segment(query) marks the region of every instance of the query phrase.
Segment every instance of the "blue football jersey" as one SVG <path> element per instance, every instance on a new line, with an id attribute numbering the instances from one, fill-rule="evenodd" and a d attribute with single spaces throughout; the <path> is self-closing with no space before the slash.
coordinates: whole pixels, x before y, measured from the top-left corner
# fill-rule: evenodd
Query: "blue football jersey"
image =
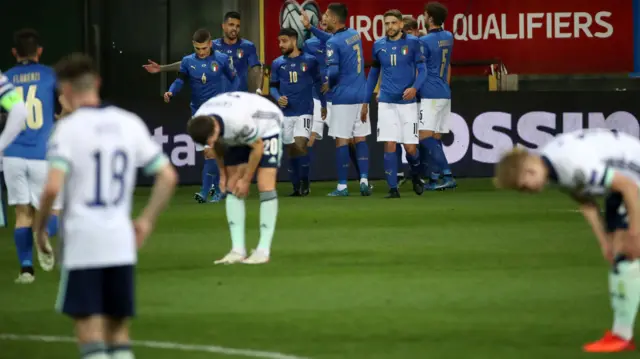
<path id="1" fill-rule="evenodd" d="M 182 78 L 188 79 L 191 90 L 191 108 L 193 114 L 205 102 L 215 96 L 229 91 L 229 84 L 238 82 L 237 81 L 233 63 L 227 55 L 214 51 L 210 56 L 200 59 L 195 53 L 184 57 L 181 63 L 179 73 Z M 174 96 L 181 88 L 177 81 L 171 85 L 170 92 L 174 92 Z"/>
<path id="2" fill-rule="evenodd" d="M 25 61 L 8 70 L 5 74 L 16 90 L 23 97 L 28 113 L 24 129 L 13 142 L 4 150 L 4 157 L 17 157 L 35 160 L 46 160 L 47 144 L 54 125 L 56 98 L 56 77 L 53 68 L 30 61 Z"/>
<path id="3" fill-rule="evenodd" d="M 305 41 L 303 51 L 315 57 L 319 66 L 319 71 L 322 77 L 323 81 L 326 76 L 327 63 L 326 50 L 326 44 L 316 37 L 314 37 Z M 313 93 L 313 98 L 320 101 L 320 97 L 314 86 Z M 331 101 L 329 97 L 330 92 L 328 92 L 325 97 L 328 102 Z"/>
<path id="4" fill-rule="evenodd" d="M 386 37 L 380 39 L 375 42 L 373 46 L 373 67 L 381 67 L 380 102 L 404 104 L 416 102 L 415 98 L 411 100 L 403 100 L 403 94 L 406 89 L 412 87 L 416 79 L 416 73 L 419 66 L 423 66 L 424 60 L 419 39 L 414 36 L 405 34 L 399 40 L 393 41 Z"/>
<path id="5" fill-rule="evenodd" d="M 231 58 L 239 79 L 238 89 L 229 89 L 229 91 L 248 91 L 248 77 L 249 69 L 255 66 L 259 66 L 260 62 L 255 45 L 250 41 L 241 38 L 234 44 L 229 45 L 221 38 L 213 40 L 212 44 L 213 50 L 217 50 Z"/>
<path id="6" fill-rule="evenodd" d="M 451 91 L 447 79 L 452 52 L 454 39 L 452 33 L 441 29 L 432 30 L 426 35 L 420 38 L 426 62 L 427 72 L 427 79 L 419 92 L 422 99 L 451 99 Z"/>
<path id="7" fill-rule="evenodd" d="M 368 103 L 368 100 L 365 101 L 366 80 L 364 69 L 364 63 L 362 45 L 359 33 L 355 30 L 350 28 L 345 28 L 338 31 L 327 41 L 326 50 L 328 61 L 327 75 L 332 92 L 332 104 L 355 104 Z"/>
<path id="8" fill-rule="evenodd" d="M 285 116 L 313 115 L 314 106 L 313 97 L 313 89 L 315 84 L 320 84 L 321 76 L 318 63 L 315 57 L 306 53 L 302 53 L 301 55 L 293 58 L 282 56 L 273 61 L 271 75 L 270 86 L 278 89 L 280 95 L 288 97 L 288 105 L 282 109 Z"/>

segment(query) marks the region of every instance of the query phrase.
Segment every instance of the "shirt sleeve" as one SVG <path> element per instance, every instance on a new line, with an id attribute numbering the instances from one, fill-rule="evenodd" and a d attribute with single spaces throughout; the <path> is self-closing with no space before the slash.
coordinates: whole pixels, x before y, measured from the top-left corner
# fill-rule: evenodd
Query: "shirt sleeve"
<path id="1" fill-rule="evenodd" d="M 179 70 L 179 73 L 186 75 L 189 73 L 189 69 L 188 58 L 186 57 L 184 57 L 181 62 Z"/>
<path id="2" fill-rule="evenodd" d="M 248 43 L 245 48 L 246 48 L 247 60 L 249 68 L 251 68 L 257 66 L 261 66 L 261 63 L 259 59 L 257 54 L 257 50 L 254 44 L 252 43 Z"/>
<path id="3" fill-rule="evenodd" d="M 69 172 L 72 166 L 72 145 L 74 142 L 74 138 L 71 127 L 67 119 L 57 124 L 53 133 L 48 142 L 47 155 L 47 160 L 51 168 L 55 168 L 61 170 L 65 173 Z"/>
<path id="4" fill-rule="evenodd" d="M 144 173 L 147 175 L 152 175 L 158 172 L 163 166 L 169 162 L 168 158 L 162 151 L 161 147 L 151 136 L 146 126 L 140 118 L 136 118 L 135 124 L 136 130 L 136 152 L 135 157 L 136 167 L 143 168 Z"/>

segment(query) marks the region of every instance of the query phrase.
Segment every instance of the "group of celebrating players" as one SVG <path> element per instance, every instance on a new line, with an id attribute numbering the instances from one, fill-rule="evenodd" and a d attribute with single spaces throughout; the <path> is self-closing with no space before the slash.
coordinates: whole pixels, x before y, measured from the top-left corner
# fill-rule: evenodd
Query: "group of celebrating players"
<path id="1" fill-rule="evenodd" d="M 302 14 L 302 24 L 316 36 L 305 43 L 304 52 L 297 48 L 297 32 L 283 28 L 278 39 L 283 55 L 271 65 L 270 99 L 260 94 L 262 70 L 252 43 L 238 37 L 240 14 L 230 13 L 225 16 L 224 39 L 211 41 L 210 33 L 200 29 L 193 37 L 195 52 L 176 64 L 161 66 L 152 62 L 145 66 L 149 72 L 178 70 L 180 75 L 163 98 L 169 102 L 187 79 L 193 88 L 192 115 L 186 131 L 201 147 L 207 160 L 202 191 L 195 196 L 205 203 L 211 188 L 214 202 L 226 197 L 226 209 L 233 249 L 217 263 L 267 264 L 278 213 L 276 178 L 284 143 L 289 148 L 291 176 L 296 196 L 308 195 L 310 156 L 314 140 L 321 139 L 326 123 L 337 144 L 338 187 L 329 196 L 348 196 L 347 179 L 350 147 L 354 149 L 362 196 L 372 194 L 368 179 L 368 150 L 365 139 L 371 133 L 367 103 L 380 81 L 378 141 L 384 143 L 384 159 L 390 198 L 398 198 L 398 143 L 405 147 L 415 192 L 455 186 L 438 135 L 448 132 L 447 119 L 450 111 L 449 66 L 453 39 L 442 27 L 447 11 L 440 3 L 428 3 L 424 11 L 429 34 L 419 38 L 409 33 L 418 30 L 414 20 L 405 21 L 397 9 L 385 13 L 386 36 L 373 46 L 373 67 L 367 79 L 364 74 L 361 39 L 356 31 L 345 26 L 348 11 L 343 4 L 330 4 L 318 29 Z M 38 63 L 42 51 L 36 31 L 24 30 L 17 33 L 14 54 L 19 64 L 0 76 L 0 104 L 9 116 L 0 138 L 0 151 L 4 151 L 4 171 L 10 205 L 16 206 L 15 240 L 21 271 L 17 283 L 31 283 L 35 280 L 32 262 L 34 236 L 42 269 L 53 270 L 54 260 L 49 238 L 58 232 L 56 210 L 64 209 L 59 231 L 64 239 L 62 247 L 62 277 L 57 308 L 74 319 L 81 356 L 88 359 L 134 359 L 130 344 L 128 319 L 134 315 L 134 274 L 137 250 L 149 235 L 161 210 L 166 206 L 177 183 L 177 173 L 138 116 L 113 106 L 102 106 L 99 94 L 100 78 L 90 57 L 72 53 L 51 69 Z M 556 137 L 536 155 L 519 149 L 506 153 L 496 168 L 496 186 L 532 192 L 539 191 L 549 182 L 560 184 L 578 201 L 612 268 L 609 276 L 614 325 L 601 340 L 583 346 L 588 352 L 614 352 L 634 350 L 633 329 L 640 299 L 640 217 L 638 208 L 640 173 L 640 140 L 629 135 L 607 130 L 584 130 Z M 254 253 L 247 258 L 245 240 L 245 199 L 254 176 L 260 193 L 260 241 Z M 130 216 L 137 167 L 156 177 L 148 204 L 134 222 Z M 53 132 L 56 87 L 63 110 Z M 603 224 L 595 196 L 606 194 Z M 427 185 L 422 182 L 423 164 L 428 163 L 433 172 Z"/>

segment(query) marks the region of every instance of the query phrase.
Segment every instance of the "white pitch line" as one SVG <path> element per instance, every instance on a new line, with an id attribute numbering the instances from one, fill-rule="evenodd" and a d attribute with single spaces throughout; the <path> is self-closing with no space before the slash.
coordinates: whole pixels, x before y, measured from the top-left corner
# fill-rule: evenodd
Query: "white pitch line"
<path id="1" fill-rule="evenodd" d="M 185 352 L 194 352 L 215 353 L 232 356 L 240 356 L 253 358 L 276 359 L 311 359 L 309 358 L 290 355 L 281 353 L 244 349 L 227 348 L 219 346 L 207 345 L 193 345 L 170 342 L 150 341 L 132 341 L 132 346 L 137 346 L 156 349 L 174 350 Z M 72 337 L 37 335 L 0 334 L 0 340 L 9 341 L 24 341 L 37 342 L 60 343 L 75 343 L 76 339 Z"/>

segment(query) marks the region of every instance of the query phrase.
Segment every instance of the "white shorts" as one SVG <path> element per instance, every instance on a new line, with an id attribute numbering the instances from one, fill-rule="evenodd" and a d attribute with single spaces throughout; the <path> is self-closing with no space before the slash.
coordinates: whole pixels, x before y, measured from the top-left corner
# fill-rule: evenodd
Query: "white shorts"
<path id="1" fill-rule="evenodd" d="M 403 104 L 385 103 L 379 103 L 378 110 L 377 137 L 377 142 L 394 142 L 408 144 L 418 144 L 419 140 L 418 135 L 418 103 Z"/>
<path id="2" fill-rule="evenodd" d="M 356 137 L 364 137 L 371 134 L 371 127 L 369 115 L 367 115 L 366 122 L 362 122 L 360 119 L 362 104 L 332 104 L 331 109 L 331 114 L 328 135 L 335 138 L 350 139 Z"/>
<path id="3" fill-rule="evenodd" d="M 322 107 L 321 105 L 321 101 L 317 99 L 314 99 L 314 110 L 313 119 L 312 132 L 316 134 L 316 140 L 322 140 L 325 126 L 328 124 L 330 113 L 330 103 L 327 103 L 327 115 L 326 120 L 322 120 L 321 111 Z"/>
<path id="4" fill-rule="evenodd" d="M 283 125 L 282 138 L 282 143 L 285 145 L 293 144 L 295 141 L 295 137 L 303 137 L 308 139 L 310 136 L 313 117 L 312 115 L 302 115 L 300 116 L 284 117 Z"/>
<path id="5" fill-rule="evenodd" d="M 15 157 L 4 157 L 3 162 L 3 169 L 7 190 L 8 203 L 10 206 L 21 205 L 30 205 L 39 210 L 40 198 L 46 182 L 48 174 L 48 162 L 45 160 L 33 160 Z M 54 202 L 53 209 L 57 210 L 61 209 L 61 205 L 62 195 L 59 195 Z"/>
<path id="6" fill-rule="evenodd" d="M 420 125 L 419 130 L 432 131 L 436 133 L 447 133 L 450 131 L 449 126 L 449 122 L 451 111 L 451 99 L 422 99 L 421 104 Z"/>

